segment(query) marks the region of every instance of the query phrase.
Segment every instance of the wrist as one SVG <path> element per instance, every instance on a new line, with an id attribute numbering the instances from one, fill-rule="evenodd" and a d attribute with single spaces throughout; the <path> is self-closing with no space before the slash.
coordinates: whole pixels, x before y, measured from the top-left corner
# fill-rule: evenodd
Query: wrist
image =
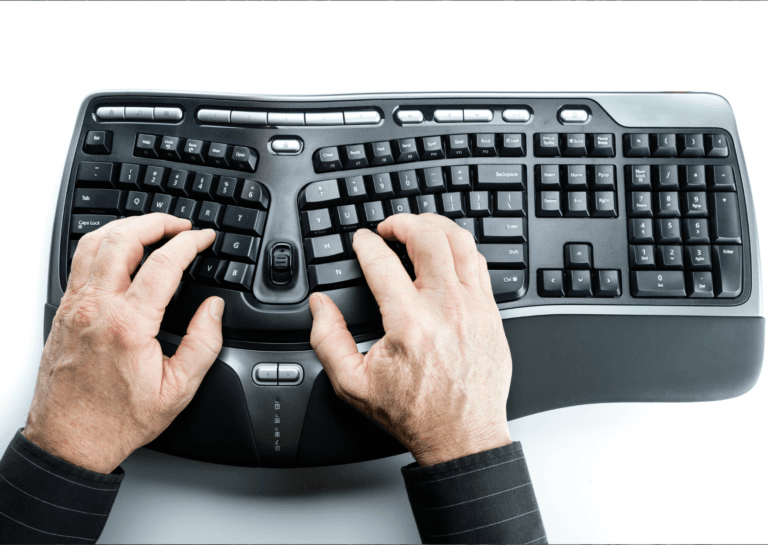
<path id="1" fill-rule="evenodd" d="M 67 438 L 66 434 L 50 434 L 34 426 L 28 424 L 22 432 L 26 439 L 50 454 L 68 463 L 83 469 L 102 474 L 110 474 L 119 466 L 121 461 L 110 455 L 97 446 L 91 443 L 78 434 L 72 434 L 79 439 L 74 441 Z"/>
<path id="2" fill-rule="evenodd" d="M 413 450 L 412 453 L 420 466 L 430 466 L 508 445 L 513 442 L 505 421 L 503 426 L 497 426 L 492 429 L 480 430 L 469 433 L 462 433 L 446 434 L 443 440 L 431 446 Z"/>

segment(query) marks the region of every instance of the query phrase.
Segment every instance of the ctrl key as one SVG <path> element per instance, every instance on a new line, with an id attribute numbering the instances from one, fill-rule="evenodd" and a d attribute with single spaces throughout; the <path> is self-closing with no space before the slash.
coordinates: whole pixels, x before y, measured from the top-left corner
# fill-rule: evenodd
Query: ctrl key
<path id="1" fill-rule="evenodd" d="M 82 236 L 95 230 L 103 226 L 112 221 L 116 220 L 118 216 L 109 215 L 75 214 L 72 215 L 71 234 L 73 238 Z"/>
<path id="2" fill-rule="evenodd" d="M 490 270 L 489 272 L 494 298 L 497 303 L 510 301 L 518 299 L 524 295 L 526 290 L 526 272 L 519 270 Z"/>

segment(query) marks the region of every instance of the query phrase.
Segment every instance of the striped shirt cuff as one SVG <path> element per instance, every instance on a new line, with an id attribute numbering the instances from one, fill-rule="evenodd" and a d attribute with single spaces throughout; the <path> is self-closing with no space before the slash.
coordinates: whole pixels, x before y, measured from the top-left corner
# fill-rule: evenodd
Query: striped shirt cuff
<path id="1" fill-rule="evenodd" d="M 418 529 L 423 543 L 512 543 L 540 545 L 548 542 L 520 442 L 515 442 L 509 445 L 431 466 L 420 467 L 416 462 L 401 469 Z"/>
<path id="2" fill-rule="evenodd" d="M 111 474 L 100 474 L 75 466 L 48 453 L 25 438 L 19 429 L 0 461 L 0 543 L 72 543 L 95 542 L 102 531 L 119 489 L 124 473 L 120 467 Z"/>

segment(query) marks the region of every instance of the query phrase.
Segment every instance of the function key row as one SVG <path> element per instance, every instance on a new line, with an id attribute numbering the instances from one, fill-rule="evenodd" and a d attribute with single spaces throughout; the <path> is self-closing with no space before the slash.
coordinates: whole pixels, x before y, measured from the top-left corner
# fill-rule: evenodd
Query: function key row
<path id="1" fill-rule="evenodd" d="M 350 203 L 363 202 L 370 198 L 377 200 L 398 197 L 407 197 L 424 194 L 443 193 L 447 191 L 481 191 L 494 190 L 521 191 L 525 190 L 526 171 L 524 165 L 476 165 L 471 168 L 465 165 L 461 166 L 427 168 L 344 178 L 341 183 L 336 179 L 314 182 L 307 185 L 299 194 L 299 206 L 302 210 Z"/>
<path id="2" fill-rule="evenodd" d="M 200 109 L 197 114 L 197 118 L 200 123 L 222 125 L 276 126 L 280 125 L 295 126 L 332 126 L 355 125 L 377 125 L 381 120 L 381 114 L 375 110 L 344 111 L 328 112 L 277 112 L 255 111 L 238 111 L 218 109 Z"/>
<path id="3" fill-rule="evenodd" d="M 652 190 L 666 191 L 675 190 L 692 191 L 703 191 L 708 189 L 712 191 L 736 191 L 734 174 L 731 166 L 723 165 L 668 165 L 626 165 L 625 170 L 626 187 L 628 191 L 648 191 Z"/>
<path id="4" fill-rule="evenodd" d="M 192 197 L 204 200 L 214 200 L 229 204 L 240 204 L 244 206 L 266 210 L 269 205 L 269 195 L 266 189 L 257 181 L 190 171 L 132 164 L 119 164 L 119 175 L 116 163 L 82 162 L 78 168 L 76 180 L 78 188 L 115 189 L 159 192 L 181 197 Z"/>
<path id="5" fill-rule="evenodd" d="M 100 121 L 116 121 L 120 120 L 135 121 L 145 121 L 166 122 L 170 123 L 180 121 L 183 116 L 183 112 L 181 108 L 175 107 L 164 107 L 142 106 L 135 107 L 115 106 L 102 106 L 97 109 L 96 116 Z"/>
<path id="6" fill-rule="evenodd" d="M 352 145 L 319 149 L 313 156 L 313 162 L 316 173 L 340 170 L 357 169 L 375 166 L 387 166 L 392 164 L 445 159 L 476 157 L 522 157 L 526 155 L 525 134 L 458 134 L 443 136 L 430 136 Z"/>
<path id="7" fill-rule="evenodd" d="M 138 134 L 135 145 L 134 156 L 155 159 L 163 159 L 171 161 L 178 161 L 227 169 L 233 169 L 248 172 L 255 172 L 257 167 L 258 155 L 256 151 L 248 147 L 238 146 L 222 143 L 210 143 L 205 141 L 193 139 L 184 139 L 179 137 Z"/>
<path id="8" fill-rule="evenodd" d="M 624 134 L 623 144 L 625 157 L 702 157 L 721 158 L 730 156 L 726 136 L 719 134 L 710 134 L 640 133 Z"/>
<path id="9" fill-rule="evenodd" d="M 581 133 L 569 134 L 547 133 L 536 133 L 534 137 L 534 155 L 538 157 L 615 157 L 614 135 L 609 133 L 603 134 L 591 134 Z"/>

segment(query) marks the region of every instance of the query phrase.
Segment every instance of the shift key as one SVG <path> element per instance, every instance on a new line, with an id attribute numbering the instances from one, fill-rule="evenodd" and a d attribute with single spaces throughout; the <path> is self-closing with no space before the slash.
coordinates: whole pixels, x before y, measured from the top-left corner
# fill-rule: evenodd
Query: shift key
<path id="1" fill-rule="evenodd" d="M 513 243 L 520 242 L 525 242 L 527 239 L 527 226 L 525 218 L 492 218 L 486 217 L 482 219 L 481 242 L 509 242 Z"/>
<path id="2" fill-rule="evenodd" d="M 118 218 L 113 215 L 72 214 L 71 234 L 73 238 L 81 236 L 91 232 Z"/>
<path id="3" fill-rule="evenodd" d="M 478 244 L 477 247 L 478 252 L 483 255 L 489 268 L 522 269 L 527 268 L 527 258 L 525 245 L 521 244 Z"/>

